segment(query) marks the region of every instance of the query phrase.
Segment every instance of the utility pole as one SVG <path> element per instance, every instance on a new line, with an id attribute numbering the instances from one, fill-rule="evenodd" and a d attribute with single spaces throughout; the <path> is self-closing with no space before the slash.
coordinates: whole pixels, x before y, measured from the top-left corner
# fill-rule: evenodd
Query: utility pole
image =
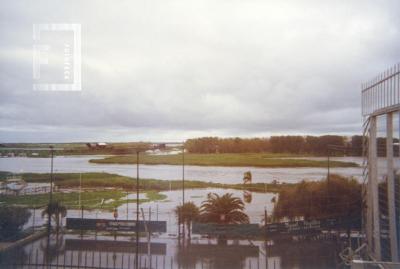
<path id="1" fill-rule="evenodd" d="M 183 141 L 182 150 L 182 205 L 186 204 L 185 203 L 185 148 L 184 143 Z"/>
<path id="2" fill-rule="evenodd" d="M 48 211 L 50 211 L 46 213 L 48 213 L 48 220 L 47 229 L 49 235 L 51 228 L 51 218 L 50 205 L 52 204 L 53 186 L 53 165 L 54 151 L 54 147 L 52 146 L 50 146 L 51 162 L 50 180 L 50 189 L 49 200 Z"/>
<path id="3" fill-rule="evenodd" d="M 182 148 L 182 213 L 182 218 L 183 218 L 185 202 L 185 146 L 183 141 Z M 183 220 L 182 222 L 182 230 L 183 238 L 185 238 L 185 224 Z"/>
<path id="4" fill-rule="evenodd" d="M 51 163 L 50 180 L 50 192 L 49 203 L 53 202 L 52 201 L 53 184 L 53 165 L 54 151 L 54 147 L 52 146 L 50 146 L 51 159 Z"/>
<path id="5" fill-rule="evenodd" d="M 81 208 L 81 199 L 82 185 L 82 175 L 80 172 L 80 181 L 79 196 L 79 205 Z"/>
<path id="6" fill-rule="evenodd" d="M 129 202 L 127 201 L 129 201 L 128 197 L 129 193 L 127 190 L 126 195 L 127 195 L 126 210 L 126 220 L 130 219 L 129 218 L 129 205 L 128 207 Z"/>
<path id="7" fill-rule="evenodd" d="M 330 159 L 331 151 L 333 150 L 338 151 L 342 151 L 340 152 L 346 153 L 346 147 L 333 144 L 328 144 L 327 147 L 327 181 L 329 185 L 330 177 Z"/>
<path id="8" fill-rule="evenodd" d="M 330 177 L 330 151 L 329 146 L 328 144 L 327 154 L 328 152 L 327 161 L 327 181 L 329 185 Z"/>
<path id="9" fill-rule="evenodd" d="M 139 248 L 139 205 L 139 150 L 137 150 L 136 153 L 137 168 L 136 183 L 136 226 L 136 257 L 135 261 L 136 265 L 136 269 L 139 269 L 139 254 L 138 256 Z"/>
<path id="10" fill-rule="evenodd" d="M 264 208 L 264 236 L 265 252 L 265 257 L 266 269 L 268 269 L 268 265 L 267 248 L 267 210 L 265 206 Z"/>

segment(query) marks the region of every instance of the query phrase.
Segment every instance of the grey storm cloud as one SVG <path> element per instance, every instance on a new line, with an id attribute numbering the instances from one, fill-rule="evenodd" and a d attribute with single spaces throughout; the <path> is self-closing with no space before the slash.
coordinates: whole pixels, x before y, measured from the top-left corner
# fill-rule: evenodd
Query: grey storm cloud
<path id="1" fill-rule="evenodd" d="M 313 1 L 132 1 L 10 1 L 0 3 L 0 142 L 18 141 L 151 140 L 182 140 L 190 137 L 208 135 L 237 136 L 265 136 L 273 134 L 318 134 L 333 133 L 352 134 L 361 132 L 360 84 L 399 61 L 400 22 L 398 1 Z M 38 92 L 32 90 L 32 26 L 38 23 L 76 23 L 82 26 L 82 92 Z"/>

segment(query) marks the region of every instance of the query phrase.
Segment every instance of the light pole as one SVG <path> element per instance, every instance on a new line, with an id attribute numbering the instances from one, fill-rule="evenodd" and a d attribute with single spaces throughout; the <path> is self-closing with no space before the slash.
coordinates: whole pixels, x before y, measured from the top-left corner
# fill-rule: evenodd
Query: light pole
<path id="1" fill-rule="evenodd" d="M 345 153 L 346 151 L 346 147 L 332 144 L 328 144 L 330 145 L 327 145 L 327 181 L 329 185 L 330 179 L 330 154 L 331 150 L 341 151 Z"/>
<path id="2" fill-rule="evenodd" d="M 136 265 L 136 269 L 139 269 L 139 262 L 138 258 L 139 246 L 139 150 L 137 150 L 136 153 L 137 171 L 136 180 L 136 257 L 135 261 Z"/>
<path id="3" fill-rule="evenodd" d="M 50 146 L 51 159 L 51 163 L 50 180 L 50 194 L 49 201 L 51 204 L 52 200 L 53 183 L 53 165 L 54 151 L 54 147 L 52 146 Z"/>
<path id="4" fill-rule="evenodd" d="M 50 146 L 51 159 L 51 163 L 50 180 L 50 187 L 49 202 L 48 209 L 47 207 L 48 213 L 48 224 L 47 228 L 49 234 L 50 233 L 51 225 L 51 212 L 50 205 L 52 204 L 53 180 L 53 165 L 54 151 L 54 147 L 52 146 Z"/>
<path id="5" fill-rule="evenodd" d="M 183 141 L 182 146 L 182 211 L 184 210 L 185 202 L 185 145 Z M 185 225 L 184 221 L 183 221 L 182 222 L 182 229 L 183 239 L 185 239 Z M 183 220 L 183 216 L 184 212 L 181 212 L 182 216 L 181 215 L 182 219 Z"/>
<path id="6" fill-rule="evenodd" d="M 183 141 L 182 150 L 182 205 L 186 204 L 185 203 L 185 146 Z"/>

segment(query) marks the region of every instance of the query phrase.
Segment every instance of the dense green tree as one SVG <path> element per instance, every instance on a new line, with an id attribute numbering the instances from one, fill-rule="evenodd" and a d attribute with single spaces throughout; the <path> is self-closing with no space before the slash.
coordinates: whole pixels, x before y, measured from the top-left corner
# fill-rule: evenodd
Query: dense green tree
<path id="1" fill-rule="evenodd" d="M 362 150 L 362 136 L 354 136 L 350 138 L 349 137 L 334 135 L 327 135 L 323 136 L 273 136 L 269 138 L 257 138 L 245 139 L 236 137 L 236 138 L 205 137 L 186 140 L 185 147 L 189 153 L 253 153 L 266 152 L 281 153 L 304 154 L 309 154 L 323 156 L 327 156 L 329 150 L 331 155 L 341 155 L 346 154 L 356 156 L 361 156 Z M 333 150 L 328 147 L 333 146 L 337 148 L 343 148 L 343 150 Z"/>
<path id="2" fill-rule="evenodd" d="M 249 217 L 243 212 L 245 207 L 243 201 L 237 197 L 233 197 L 233 193 L 228 193 L 221 196 L 215 193 L 209 193 L 206 200 L 202 202 L 200 209 L 200 219 L 202 222 L 222 224 L 232 224 L 249 223 Z"/>
<path id="3" fill-rule="evenodd" d="M 350 179 L 335 175 L 331 175 L 329 181 L 327 180 L 316 182 L 308 182 L 304 181 L 294 187 L 285 189 L 280 192 L 278 200 L 274 207 L 273 216 L 277 220 L 285 218 L 293 220 L 298 218 L 311 219 L 331 217 L 360 218 L 362 206 L 361 189 L 361 185 L 354 179 Z"/>
<path id="4" fill-rule="evenodd" d="M 31 214 L 27 208 L 20 207 L 14 206 L 0 206 L 0 238 L 4 238 L 9 237 L 14 235 L 21 230 L 23 226 L 30 218 Z"/>
<path id="5" fill-rule="evenodd" d="M 189 238 L 191 237 L 191 226 L 192 222 L 197 220 L 199 216 L 199 208 L 192 202 L 187 202 L 182 205 L 178 205 L 174 210 L 178 220 L 178 223 L 182 223 L 187 226 Z"/>
<path id="6" fill-rule="evenodd" d="M 349 144 L 349 151 L 352 156 L 361 156 L 362 154 L 362 149 L 363 137 L 359 135 L 355 135 L 351 137 L 351 141 Z"/>
<path id="7" fill-rule="evenodd" d="M 56 226 L 56 230 L 58 233 L 60 226 L 60 220 L 66 216 L 67 214 L 67 208 L 58 201 L 52 201 L 54 202 L 49 203 L 46 208 L 42 211 L 42 217 L 47 216 L 47 218 L 48 218 L 52 217 L 55 222 Z"/>

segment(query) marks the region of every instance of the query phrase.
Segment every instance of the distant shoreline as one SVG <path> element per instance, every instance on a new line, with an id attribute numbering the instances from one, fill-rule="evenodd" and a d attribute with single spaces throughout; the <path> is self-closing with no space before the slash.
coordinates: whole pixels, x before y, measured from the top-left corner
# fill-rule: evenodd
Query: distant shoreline
<path id="1" fill-rule="evenodd" d="M 328 163 L 327 160 L 315 160 L 303 158 L 297 158 L 291 155 L 285 156 L 281 154 L 261 153 L 247 153 L 213 154 L 201 154 L 185 153 L 185 165 L 208 166 L 235 167 L 249 167 L 272 168 L 310 168 L 327 167 Z M 139 161 L 141 164 L 152 165 L 182 165 L 182 154 L 168 155 L 158 155 L 142 154 Z M 100 164 L 136 164 L 136 155 L 124 155 L 122 156 L 113 156 L 100 159 L 92 159 L 88 162 Z M 330 167 L 360 167 L 357 163 L 352 162 L 334 161 L 330 161 Z"/>

